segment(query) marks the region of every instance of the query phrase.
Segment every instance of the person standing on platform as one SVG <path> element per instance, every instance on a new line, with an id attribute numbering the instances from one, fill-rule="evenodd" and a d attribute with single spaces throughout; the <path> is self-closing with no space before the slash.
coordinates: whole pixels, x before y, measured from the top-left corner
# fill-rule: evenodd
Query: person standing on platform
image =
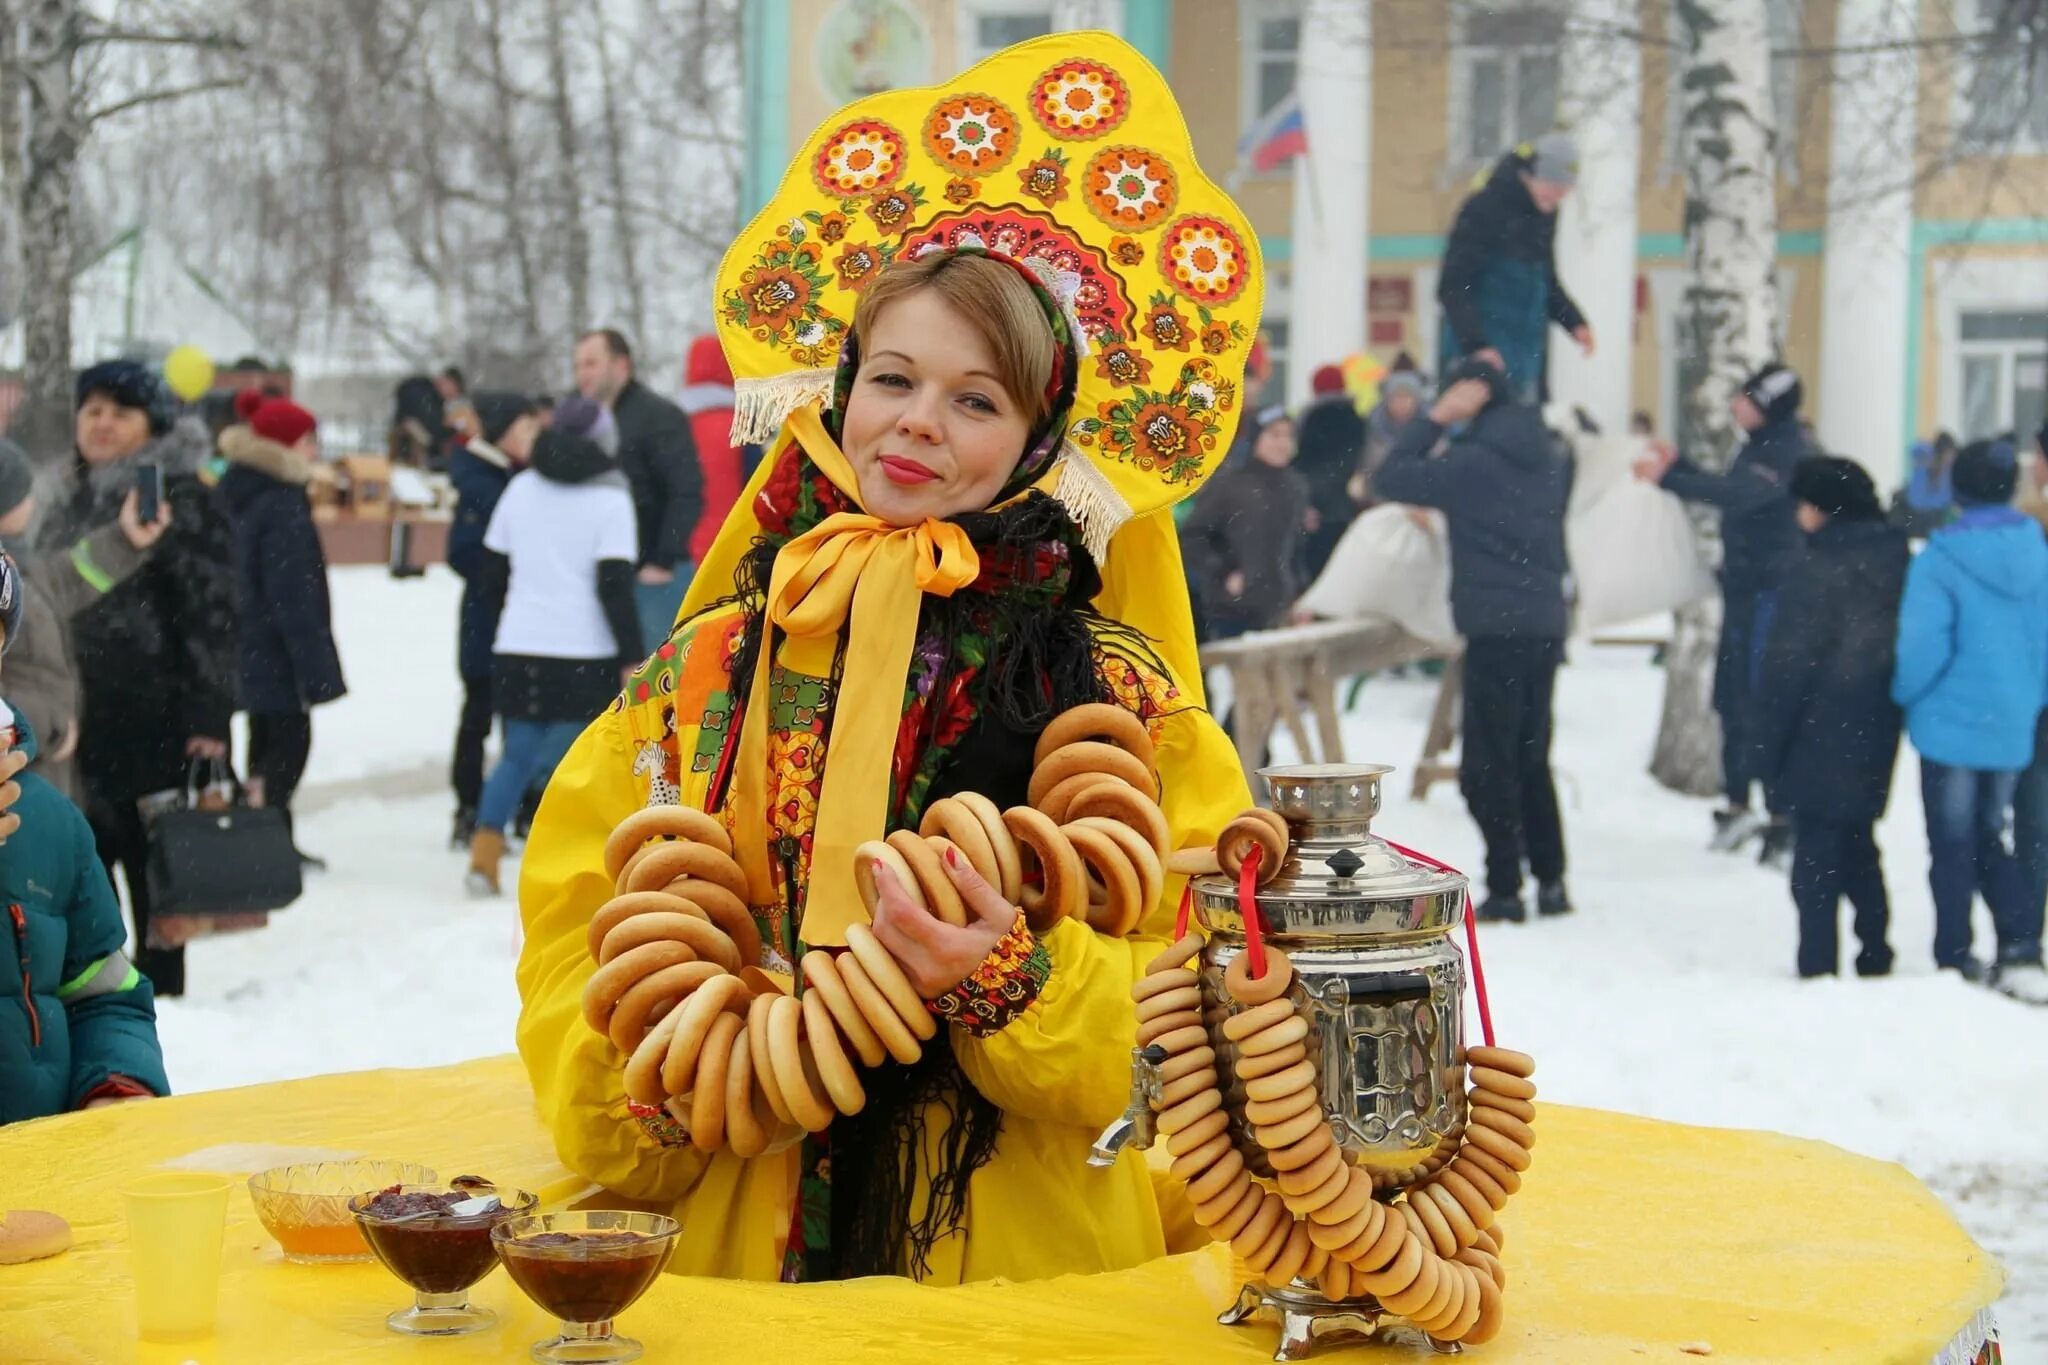
<path id="1" fill-rule="evenodd" d="M 1487 895 L 1476 913 L 1484 920 L 1519 922 L 1526 918 L 1522 884 L 1525 866 L 1536 882 L 1538 914 L 1557 917 L 1573 909 L 1565 884 L 1565 845 L 1550 762 L 1554 686 L 1569 626 L 1565 583 L 1569 570 L 1563 522 L 1574 473 L 1569 456 L 1533 406 L 1514 401 L 1501 370 L 1474 358 L 1452 371 L 1431 410 L 1405 427 L 1377 472 L 1374 490 L 1388 501 L 1438 509 L 1445 514 L 1451 558 L 1451 607 L 1457 630 L 1465 637 L 1461 790 L 1486 843 Z"/>
<path id="2" fill-rule="evenodd" d="M 1443 311 L 1438 372 L 1443 376 L 1468 355 L 1486 360 L 1505 372 L 1508 392 L 1521 404 L 1539 404 L 1547 398 L 1548 330 L 1553 324 L 1570 334 L 1588 357 L 1594 353 L 1595 339 L 1590 326 L 1558 278 L 1554 258 L 1556 214 L 1577 180 L 1579 153 L 1571 135 L 1555 130 L 1505 153 L 1459 208 L 1445 251 L 1436 295 Z"/>
<path id="3" fill-rule="evenodd" d="M 1839 969 L 1838 905 L 1845 896 L 1853 906 L 1859 977 L 1889 975 L 1894 955 L 1888 943 L 1889 903 L 1874 830 L 1888 803 L 1902 720 L 1891 690 L 1898 617 L 1910 555 L 1904 533 L 1888 524 L 1871 477 L 1851 460 L 1816 455 L 1794 468 L 1790 490 L 1807 545 L 1787 574 L 1760 672 L 1758 710 L 1759 769 L 1782 798 L 1797 830 L 1790 889 L 1800 920 L 1796 971 L 1803 978 L 1835 976 Z"/>
<path id="4" fill-rule="evenodd" d="M 583 335 L 575 349 L 575 377 L 581 395 L 610 409 L 617 425 L 618 465 L 629 482 L 635 510 L 640 559 L 636 575 L 635 598 L 643 632 L 643 651 L 650 654 L 669 634 L 691 578 L 690 542 L 703 507 L 703 479 L 690 425 L 681 409 L 637 381 L 632 350 L 622 333 L 603 328 Z"/>
<path id="5" fill-rule="evenodd" d="M 1748 438 L 1725 473 L 1709 473 L 1667 446 L 1658 446 L 1635 465 L 1635 474 L 1690 502 L 1709 504 L 1721 510 L 1723 620 L 1717 653 L 1713 701 L 1721 722 L 1725 807 L 1715 814 L 1711 848 L 1733 852 L 1761 833 L 1763 840 L 1761 860 L 1771 866 L 1787 866 L 1793 852 L 1793 826 L 1768 782 L 1764 782 L 1768 818 L 1751 812 L 1752 789 L 1766 776 L 1758 768 L 1754 695 L 1757 676 L 1783 576 L 1802 553 L 1803 541 L 1790 492 L 1791 475 L 1801 459 L 1815 453 L 1798 417 L 1804 390 L 1798 375 L 1780 363 L 1768 363 L 1756 371 L 1730 400 L 1732 416 Z"/>

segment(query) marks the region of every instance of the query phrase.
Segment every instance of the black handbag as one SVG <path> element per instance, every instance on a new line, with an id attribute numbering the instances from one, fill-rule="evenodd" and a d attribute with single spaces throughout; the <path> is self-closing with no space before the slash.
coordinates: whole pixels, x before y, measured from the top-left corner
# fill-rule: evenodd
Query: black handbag
<path id="1" fill-rule="evenodd" d="M 280 910 L 294 902 L 303 892 L 301 865 L 285 812 L 241 803 L 238 792 L 224 801 L 202 799 L 195 761 L 180 799 L 148 820 L 146 876 L 151 900 L 151 917 L 244 915 Z M 216 778 L 205 790 L 236 792 L 233 784 L 216 760 Z"/>

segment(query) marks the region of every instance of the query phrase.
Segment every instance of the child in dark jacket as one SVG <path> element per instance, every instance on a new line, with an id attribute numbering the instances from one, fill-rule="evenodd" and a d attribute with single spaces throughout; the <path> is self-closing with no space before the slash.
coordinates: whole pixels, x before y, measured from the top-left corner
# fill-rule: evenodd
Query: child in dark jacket
<path id="1" fill-rule="evenodd" d="M 218 487 L 218 499 L 232 526 L 237 610 L 240 626 L 238 695 L 250 721 L 249 775 L 263 802 L 287 814 L 310 755 L 311 708 L 337 700 L 347 692 L 332 631 L 326 560 L 305 492 L 317 457 L 316 421 L 310 412 L 285 398 L 271 398 L 255 410 L 247 425 L 227 428 L 220 443 L 229 467 Z"/>
<path id="2" fill-rule="evenodd" d="M 0 903 L 4 903 L 22 986 L 18 998 L 0 1008 L 0 1124 L 169 1092 L 155 1029 L 152 984 L 137 971 L 123 951 L 127 933 L 89 823 L 69 800 L 33 771 L 16 776 L 20 795 L 5 813 L 10 832 L 0 836 Z M 34 756 L 36 742 L 33 733 L 0 701 L 0 748 Z M 0 620 L 17 627 L 21 617 L 8 609 L 23 598 L 15 565 L 0 556 Z M 0 655 L 12 643 L 0 632 Z"/>
<path id="3" fill-rule="evenodd" d="M 1894 958 L 1887 940 L 1889 906 L 1873 830 L 1888 802 L 1902 721 L 1891 693 L 1896 625 L 1910 557 L 1904 533 L 1888 524 L 1870 475 L 1849 459 L 1818 456 L 1800 460 L 1789 483 L 1806 548 L 1785 574 L 1759 677 L 1757 768 L 1783 802 L 1797 829 L 1790 888 L 1799 916 L 1798 974 L 1803 978 L 1834 976 L 1839 968 L 1838 910 L 1845 895 L 1854 907 L 1858 976 L 1888 975 Z"/>

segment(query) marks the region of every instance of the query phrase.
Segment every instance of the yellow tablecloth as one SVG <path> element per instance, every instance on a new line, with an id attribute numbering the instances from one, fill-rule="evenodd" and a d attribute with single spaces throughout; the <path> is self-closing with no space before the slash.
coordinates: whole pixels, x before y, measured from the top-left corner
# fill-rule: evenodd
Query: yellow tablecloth
<path id="1" fill-rule="evenodd" d="M 1507 1214 L 1508 1324 L 1500 1339 L 1470 1353 L 1482 1362 L 1686 1362 L 1685 1345 L 1709 1344 L 1714 1361 L 1924 1365 L 2001 1292 L 2003 1271 L 1903 1169 L 1783 1136 L 1681 1127 L 1596 1111 L 1545 1106 L 1535 1172 Z M 380 1266 L 302 1267 L 284 1264 L 239 1185 L 230 1205 L 218 1337 L 166 1347 L 135 1341 L 118 1185 L 137 1172 L 168 1162 L 241 1174 L 305 1148 L 424 1161 L 446 1176 L 472 1172 L 571 1201 L 583 1186 L 555 1162 L 516 1060 L 507 1056 L 431 1071 L 359 1073 L 125 1106 L 0 1129 L 0 1206 L 51 1209 L 73 1222 L 78 1246 L 54 1260 L 0 1269 L 0 1361 L 315 1364 L 369 1360 L 452 1362 L 519 1359 L 552 1325 L 499 1273 L 474 1294 L 503 1315 L 497 1330 L 465 1339 L 417 1341 L 388 1333 L 381 1320 L 409 1296 Z M 1275 1329 L 1213 1325 L 1239 1286 L 1222 1251 L 1211 1248 L 1110 1275 L 932 1290 L 893 1280 L 791 1288 L 666 1277 L 621 1322 L 658 1361 L 921 1362 L 1256 1362 L 1271 1358 Z M 1422 1348 L 1375 1344 L 1341 1354 L 1355 1360 L 1428 1359 Z"/>

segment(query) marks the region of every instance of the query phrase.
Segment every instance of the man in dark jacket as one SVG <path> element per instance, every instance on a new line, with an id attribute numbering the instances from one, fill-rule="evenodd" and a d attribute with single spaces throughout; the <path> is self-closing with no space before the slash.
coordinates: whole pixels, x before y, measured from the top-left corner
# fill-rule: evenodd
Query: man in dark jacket
<path id="1" fill-rule="evenodd" d="M 1804 390 L 1796 373 L 1773 362 L 1758 369 L 1731 400 L 1732 416 L 1749 437 L 1725 473 L 1713 474 L 1662 446 L 1636 465 L 1636 474 L 1689 501 L 1711 505 L 1721 510 L 1723 620 L 1716 663 L 1713 701 L 1721 722 L 1726 806 L 1714 816 L 1713 848 L 1730 852 L 1760 832 L 1764 833 L 1763 862 L 1781 866 L 1792 854 L 1793 828 L 1759 764 L 1755 739 L 1754 697 L 1757 673 L 1784 575 L 1802 554 L 1802 539 L 1789 490 L 1794 467 L 1814 450 L 1798 418 Z M 1764 779 L 1769 821 L 1750 813 L 1751 788 Z"/>
<path id="2" fill-rule="evenodd" d="M 1438 372 L 1446 375 L 1463 357 L 1478 356 L 1505 370 L 1512 395 L 1522 403 L 1541 403 L 1547 396 L 1547 336 L 1552 323 L 1569 333 L 1589 357 L 1595 348 L 1592 329 L 1559 280 L 1554 263 L 1556 212 L 1577 179 L 1578 150 L 1569 133 L 1554 132 L 1507 152 L 1458 211 L 1445 251 L 1437 295 L 1443 311 Z"/>
<path id="3" fill-rule="evenodd" d="M 465 692 L 451 767 L 451 779 L 458 801 L 452 844 L 467 848 L 484 779 L 484 752 L 495 718 L 491 684 L 493 644 L 499 617 L 479 580 L 485 559 L 484 535 L 505 486 L 525 464 L 541 427 L 536 404 L 521 393 L 485 390 L 475 395 L 474 404 L 480 430 L 450 460 L 449 473 L 458 497 L 448 540 L 447 563 L 464 581 L 458 628 L 458 671 Z"/>
<path id="4" fill-rule="evenodd" d="M 135 961 L 163 997 L 184 992 L 184 950 L 148 948 L 147 840 L 137 798 L 185 784 L 191 760 L 227 760 L 238 661 L 230 530 L 211 490 L 198 477 L 210 443 L 198 421 L 174 422 L 172 400 L 157 374 L 133 362 L 115 361 L 90 367 L 78 379 L 74 457 L 46 470 L 38 494 L 43 519 L 31 537 L 43 557 L 65 554 L 93 531 L 119 520 L 121 506 L 146 465 L 161 468 L 164 499 L 171 509 L 170 527 L 141 568 L 69 619 L 84 697 L 78 765 L 85 807 L 107 866 L 123 865 L 138 941 Z"/>
<path id="5" fill-rule="evenodd" d="M 1416 418 L 1396 439 L 1375 479 L 1375 491 L 1388 500 L 1444 511 L 1451 554 L 1451 604 L 1455 624 L 1465 637 L 1461 789 L 1487 846 L 1487 896 L 1478 913 L 1484 920 L 1524 920 L 1521 891 L 1524 861 L 1537 883 L 1538 912 L 1550 916 L 1569 912 L 1561 820 L 1549 762 L 1554 685 L 1568 629 L 1564 519 L 1574 473 L 1568 456 L 1534 408 L 1511 400 L 1501 371 L 1480 361 L 1463 362 L 1426 416 Z M 1431 456 L 1451 428 L 1449 446 Z"/>
<path id="6" fill-rule="evenodd" d="M 1803 459 L 1794 469 L 1789 488 L 1807 545 L 1786 575 L 1760 669 L 1757 711 L 1758 767 L 1795 821 L 1797 833 L 1790 888 L 1799 916 L 1798 972 L 1801 977 L 1832 976 L 1839 970 L 1837 908 L 1845 895 L 1854 907 L 1858 976 L 1883 976 L 1891 970 L 1888 899 L 1873 830 L 1888 802 L 1902 721 L 1891 694 L 1898 615 L 1910 555 L 1904 534 L 1887 524 L 1875 487 L 1861 467 L 1844 458 L 1819 456 Z"/>
<path id="7" fill-rule="evenodd" d="M 317 456 L 316 420 L 311 412 L 285 398 L 271 398 L 256 409 L 246 425 L 229 428 L 220 446 L 229 466 L 218 486 L 218 498 L 232 525 L 240 640 L 239 699 L 250 723 L 249 778 L 264 804 L 291 816 L 290 806 L 311 752 L 311 708 L 340 699 L 347 691 L 333 634 L 326 560 L 306 494 Z M 325 864 L 301 852 L 302 861 L 315 868 Z"/>
<path id="8" fill-rule="evenodd" d="M 581 337 L 575 352 L 576 380 L 582 395 L 611 409 L 618 430 L 619 464 L 631 487 L 640 549 L 636 580 L 636 605 L 647 653 L 668 638 L 688 585 L 692 570 L 688 543 L 702 511 L 702 476 L 688 420 L 679 407 L 654 393 L 637 380 L 630 346 L 618 331 L 604 328 Z"/>

